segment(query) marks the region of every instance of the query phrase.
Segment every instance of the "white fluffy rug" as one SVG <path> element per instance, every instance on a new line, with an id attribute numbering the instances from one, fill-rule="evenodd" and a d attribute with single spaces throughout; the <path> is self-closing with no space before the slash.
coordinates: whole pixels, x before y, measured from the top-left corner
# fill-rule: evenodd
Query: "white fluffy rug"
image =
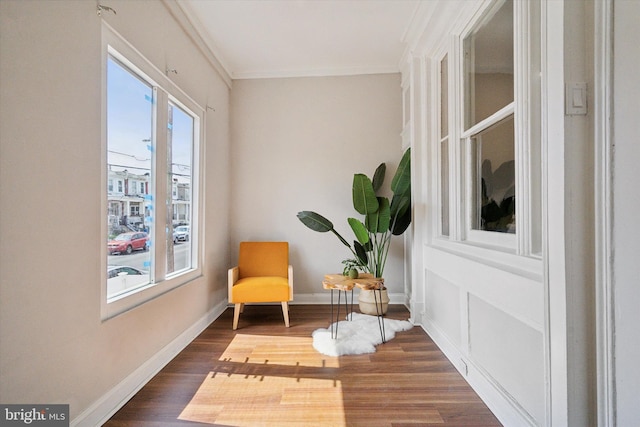
<path id="1" fill-rule="evenodd" d="M 372 353 L 376 351 L 375 346 L 382 343 L 379 325 L 377 316 L 366 315 L 358 313 L 352 313 L 352 321 L 339 321 L 337 339 L 331 339 L 331 328 L 315 330 L 312 335 L 314 348 L 321 353 L 330 356 L 352 355 L 359 354 Z M 384 328 L 386 341 L 392 340 L 397 332 L 409 330 L 414 326 L 411 322 L 384 318 Z M 336 325 L 334 322 L 333 327 L 335 332 Z"/>

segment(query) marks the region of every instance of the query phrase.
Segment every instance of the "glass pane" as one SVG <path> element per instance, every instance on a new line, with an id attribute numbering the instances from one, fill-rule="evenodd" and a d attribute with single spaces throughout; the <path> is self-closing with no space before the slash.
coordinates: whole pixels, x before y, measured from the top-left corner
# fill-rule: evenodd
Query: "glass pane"
<path id="1" fill-rule="evenodd" d="M 112 297 L 150 282 L 151 258 L 149 248 L 150 244 L 151 214 L 153 208 L 151 195 L 152 157 L 153 148 L 151 139 L 153 122 L 153 88 L 113 58 L 109 57 L 107 67 L 107 156 L 108 240 L 107 245 L 108 261 L 107 298 Z"/>
<path id="2" fill-rule="evenodd" d="M 448 55 L 445 55 L 440 65 L 440 113 L 441 117 L 440 126 L 440 137 L 441 139 L 448 136 Z"/>
<path id="3" fill-rule="evenodd" d="M 464 41 L 465 99 L 465 129 L 468 129 L 508 105 L 514 100 L 513 17 L 513 0 L 507 0 L 489 16 L 485 17 Z"/>
<path id="4" fill-rule="evenodd" d="M 471 139 L 473 201 L 472 206 L 472 229 L 511 233 L 516 233 L 515 202 L 514 120 L 513 115 L 475 135 Z"/>
<path id="5" fill-rule="evenodd" d="M 168 160 L 168 179 L 167 216 L 167 227 L 170 231 L 167 235 L 167 273 L 172 273 L 192 267 L 192 241 L 191 237 L 192 201 L 192 165 L 194 138 L 194 118 L 182 109 L 173 104 L 169 104 L 168 119 L 168 136 L 167 140 Z"/>
<path id="6" fill-rule="evenodd" d="M 440 187 L 441 196 L 440 200 L 441 206 L 441 234 L 445 236 L 449 236 L 449 168 L 448 145 L 448 139 L 446 139 L 441 142 L 441 149 L 440 154 L 441 158 L 440 167 Z"/>

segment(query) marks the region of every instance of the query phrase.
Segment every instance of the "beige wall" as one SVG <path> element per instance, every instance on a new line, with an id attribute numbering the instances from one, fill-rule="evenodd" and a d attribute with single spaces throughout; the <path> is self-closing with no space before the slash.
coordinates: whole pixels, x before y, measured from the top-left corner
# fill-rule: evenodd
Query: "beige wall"
<path id="1" fill-rule="evenodd" d="M 343 259 L 351 257 L 348 249 L 331 233 L 317 233 L 305 227 L 296 217 L 297 211 L 313 210 L 330 219 L 336 228 L 349 242 L 355 238 L 347 222 L 349 216 L 361 218 L 352 207 L 351 185 L 354 173 L 362 172 L 371 177 L 379 162 L 387 162 L 387 173 L 384 188 L 388 188 L 402 154 L 401 146 L 402 106 L 399 74 L 385 74 L 347 77 L 301 78 L 234 81 L 231 100 L 231 123 L 232 141 L 231 177 L 233 184 L 231 211 L 231 240 L 234 258 L 238 242 L 244 240 L 285 240 L 290 242 L 291 263 L 294 267 L 295 295 L 322 293 L 321 282 L 324 274 L 341 271 Z M 396 239 L 384 274 L 391 293 L 404 293 L 402 237 Z"/>
<path id="2" fill-rule="evenodd" d="M 109 1 L 118 14 L 105 13 L 105 19 L 161 70 L 169 60 L 180 73 L 173 79 L 202 106 L 212 105 L 216 112 L 207 111 L 205 159 L 205 228 L 203 277 L 110 320 L 101 321 L 100 292 L 105 262 L 99 255 L 104 252 L 101 172 L 101 116 L 101 18 L 96 15 L 96 1 L 21 1 L 3 0 L 0 4 L 0 198 L 2 206 L 0 220 L 0 403 L 69 403 L 73 420 L 226 298 L 226 269 L 228 265 L 228 212 L 229 188 L 228 87 L 174 20 L 161 1 Z"/>

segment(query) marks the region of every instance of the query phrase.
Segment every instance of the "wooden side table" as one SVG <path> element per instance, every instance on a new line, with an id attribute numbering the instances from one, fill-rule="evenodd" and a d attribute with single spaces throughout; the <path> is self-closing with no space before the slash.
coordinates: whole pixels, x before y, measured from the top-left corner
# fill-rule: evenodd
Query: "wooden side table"
<path id="1" fill-rule="evenodd" d="M 361 289 L 366 290 L 373 290 L 379 327 L 383 344 L 386 342 L 383 313 L 382 308 L 382 299 L 381 292 L 384 286 L 384 279 L 380 278 L 376 278 L 371 274 L 361 273 L 357 279 L 352 279 L 341 274 L 328 274 L 324 276 L 323 285 L 323 289 L 331 289 L 331 336 L 333 339 L 337 338 L 340 306 L 341 292 L 345 292 L 345 309 L 347 313 L 347 319 L 350 320 L 353 309 L 353 290 L 356 286 Z M 338 291 L 338 299 L 335 334 L 333 330 L 333 304 L 334 300 L 333 293 L 334 289 Z M 351 292 L 351 308 L 349 311 L 348 300 L 348 292 Z M 379 304 L 376 290 L 379 296 Z"/>
<path id="2" fill-rule="evenodd" d="M 353 311 L 353 288 L 355 287 L 355 283 L 351 282 L 348 277 L 340 274 L 326 274 L 322 283 L 324 289 L 329 289 L 331 292 L 331 318 L 330 322 L 331 332 L 331 338 L 336 339 L 337 337 L 339 320 L 340 304 L 341 295 L 344 291 L 345 297 L 345 310 L 347 314 L 347 320 L 351 320 L 351 314 Z M 333 297 L 334 290 L 338 290 L 338 296 L 337 311 L 335 321 L 333 321 L 334 303 L 334 295 Z M 351 292 L 351 307 L 349 310 L 348 299 L 348 292 Z M 333 326 L 335 322 L 335 335 Z"/>

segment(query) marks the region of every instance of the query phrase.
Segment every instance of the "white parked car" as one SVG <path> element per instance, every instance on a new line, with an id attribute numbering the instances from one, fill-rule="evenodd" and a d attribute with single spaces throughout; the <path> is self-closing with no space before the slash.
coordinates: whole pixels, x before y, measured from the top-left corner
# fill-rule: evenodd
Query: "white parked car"
<path id="1" fill-rule="evenodd" d="M 182 225 L 184 226 L 179 226 L 174 229 L 173 235 L 173 239 L 174 243 L 183 242 L 189 241 L 190 230 L 190 226 L 186 225 Z"/>

